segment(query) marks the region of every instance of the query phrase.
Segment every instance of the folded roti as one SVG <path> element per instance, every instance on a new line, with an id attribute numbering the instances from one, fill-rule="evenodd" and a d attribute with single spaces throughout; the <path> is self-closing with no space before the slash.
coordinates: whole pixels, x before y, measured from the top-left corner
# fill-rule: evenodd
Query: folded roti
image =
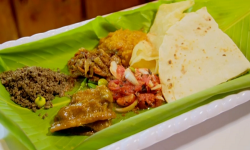
<path id="1" fill-rule="evenodd" d="M 165 98 L 168 102 L 171 102 L 222 83 L 227 81 L 244 73 L 249 70 L 250 66 L 249 62 L 229 36 L 219 29 L 218 25 L 212 17 L 207 11 L 205 7 L 195 12 L 186 14 L 184 18 L 170 27 L 165 36 L 159 50 L 159 74 L 162 86 L 162 91 Z"/>
<path id="2" fill-rule="evenodd" d="M 144 40 L 140 42 L 134 47 L 131 59 L 130 60 L 130 66 L 132 66 L 136 68 L 148 68 L 154 73 L 158 73 L 158 62 L 159 48 L 162 43 L 164 36 L 166 32 L 169 28 L 183 17 L 184 17 L 184 13 L 183 12 L 189 8 L 194 4 L 194 1 L 190 0 L 186 1 L 184 1 L 175 3 L 167 4 L 162 4 L 159 8 L 156 15 L 154 22 L 148 34 L 147 33 L 148 40 Z"/>

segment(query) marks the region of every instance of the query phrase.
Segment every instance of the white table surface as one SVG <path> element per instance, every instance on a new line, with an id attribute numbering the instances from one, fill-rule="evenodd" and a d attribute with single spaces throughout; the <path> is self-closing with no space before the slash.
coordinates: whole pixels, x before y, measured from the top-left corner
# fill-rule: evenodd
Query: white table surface
<path id="1" fill-rule="evenodd" d="M 163 141 L 160 142 L 145 149 L 146 150 L 172 150 L 176 149 L 181 150 L 250 150 L 250 101 L 247 102 L 217 116 L 202 123 L 192 127 Z"/>
<path id="2" fill-rule="evenodd" d="M 192 127 L 186 130 L 167 139 L 153 145 L 143 150 L 172 150 L 176 149 L 181 150 L 250 150 L 250 101 L 245 103 L 232 109 L 202 123 Z M 9 139 L 4 137 L 7 133 L 6 128 L 5 130 L 1 124 L 0 126 L 0 150 L 12 150 L 12 145 L 11 147 L 12 141 Z"/>

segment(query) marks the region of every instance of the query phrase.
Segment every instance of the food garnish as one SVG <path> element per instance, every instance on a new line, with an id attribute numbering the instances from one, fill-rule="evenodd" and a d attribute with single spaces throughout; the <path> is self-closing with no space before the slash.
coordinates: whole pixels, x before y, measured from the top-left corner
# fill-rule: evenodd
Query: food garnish
<path id="1" fill-rule="evenodd" d="M 137 80 L 134 75 L 134 73 L 129 69 L 131 68 L 127 68 L 124 73 L 124 77 L 131 83 L 134 85 L 139 85 L 138 81 Z"/>
<path id="2" fill-rule="evenodd" d="M 82 82 L 78 90 L 78 91 L 87 89 L 87 78 L 85 78 Z"/>
<path id="3" fill-rule="evenodd" d="M 87 83 L 88 87 L 92 88 L 93 89 L 94 89 L 98 86 L 92 83 Z"/>
<path id="4" fill-rule="evenodd" d="M 40 108 L 44 106 L 46 102 L 45 98 L 39 95 L 35 100 L 36 105 Z"/>
<path id="5" fill-rule="evenodd" d="M 108 83 L 109 82 L 105 79 L 103 78 L 98 80 L 98 85 L 105 85 L 105 87 Z"/>

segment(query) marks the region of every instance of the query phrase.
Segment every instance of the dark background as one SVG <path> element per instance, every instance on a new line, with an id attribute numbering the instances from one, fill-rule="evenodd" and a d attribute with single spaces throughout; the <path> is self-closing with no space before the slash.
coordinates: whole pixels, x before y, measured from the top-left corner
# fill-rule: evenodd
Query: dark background
<path id="1" fill-rule="evenodd" d="M 93 18 L 99 15 L 103 15 L 135 6 L 143 4 L 153 0 L 0 0 L 0 44 L 6 41 L 13 40 L 26 36 L 30 36 L 34 34 L 44 32 L 53 29 L 79 22 L 88 19 Z"/>

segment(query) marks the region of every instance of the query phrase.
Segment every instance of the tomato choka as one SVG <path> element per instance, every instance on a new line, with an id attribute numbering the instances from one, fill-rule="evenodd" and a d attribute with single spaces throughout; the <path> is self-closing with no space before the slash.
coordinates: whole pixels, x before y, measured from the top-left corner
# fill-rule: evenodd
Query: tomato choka
<path id="1" fill-rule="evenodd" d="M 141 109 L 145 109 L 151 107 L 155 107 L 159 106 L 164 103 L 164 98 L 162 97 L 161 86 L 159 78 L 157 75 L 151 73 L 150 70 L 145 68 L 135 69 L 135 71 L 133 74 L 136 79 L 138 82 L 137 86 L 133 84 L 127 79 L 126 78 L 125 69 L 122 65 L 117 65 L 117 75 L 115 76 L 122 77 L 121 79 L 110 80 L 108 84 L 108 87 L 112 93 L 113 97 L 113 98 L 117 103 L 119 105 L 123 107 L 130 106 L 128 105 L 132 104 L 136 99 L 138 102 L 137 106 Z"/>

